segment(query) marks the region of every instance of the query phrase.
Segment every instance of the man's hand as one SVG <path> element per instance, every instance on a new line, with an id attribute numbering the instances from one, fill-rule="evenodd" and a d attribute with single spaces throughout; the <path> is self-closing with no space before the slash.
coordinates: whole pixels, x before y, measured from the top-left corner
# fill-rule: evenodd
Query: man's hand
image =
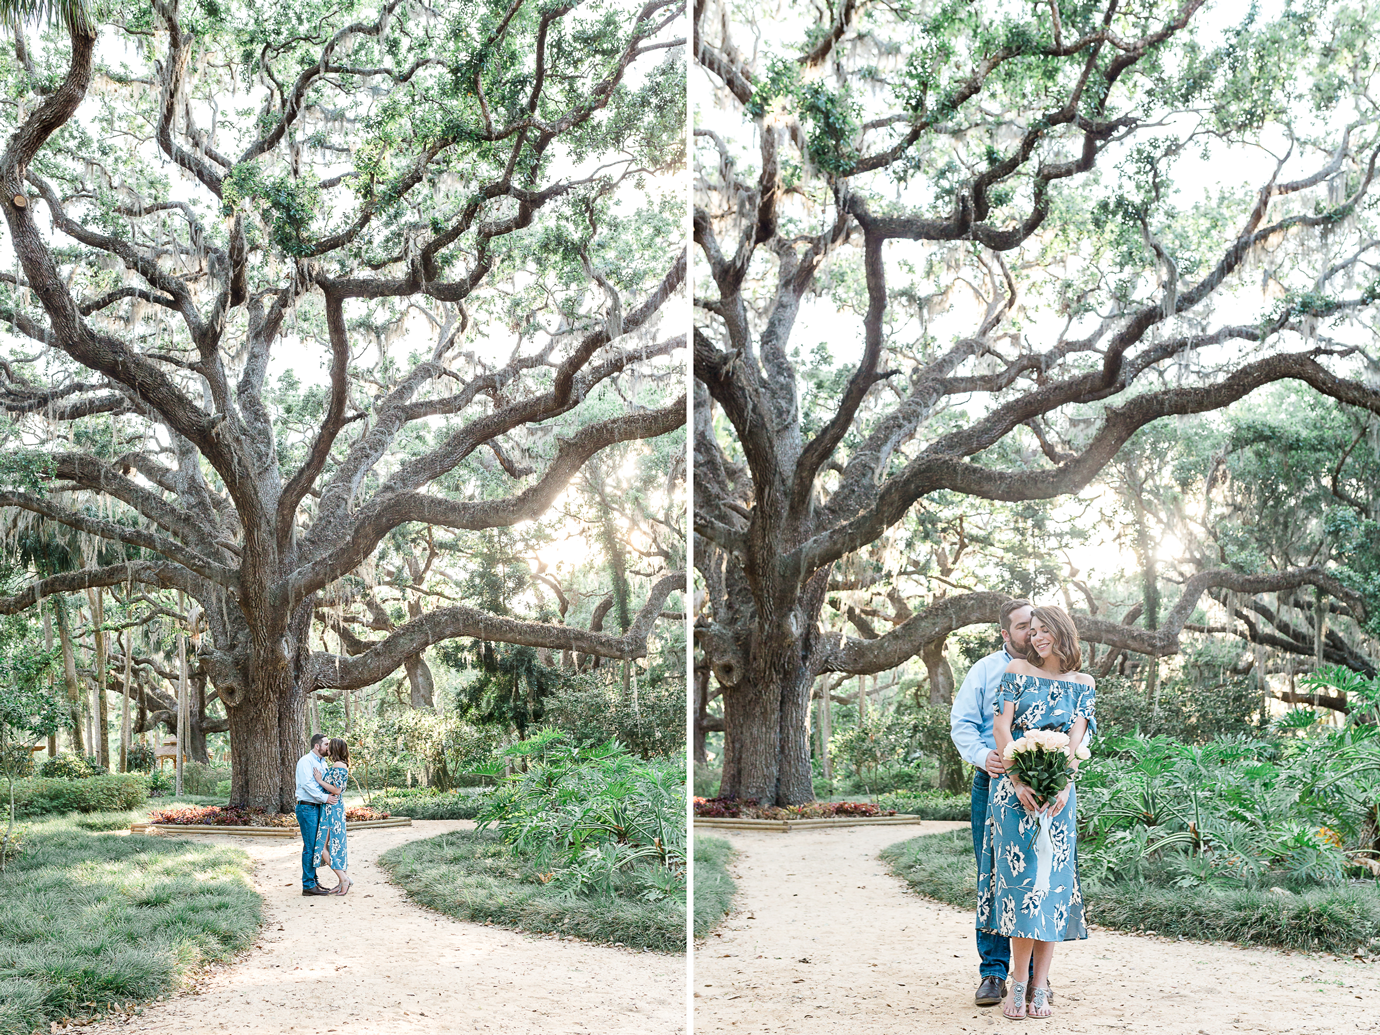
<path id="1" fill-rule="evenodd" d="M 1002 755 L 995 750 L 989 751 L 984 764 L 984 768 L 990 777 L 995 778 L 1003 775 L 1006 771 L 1006 764 Z"/>
<path id="2" fill-rule="evenodd" d="M 328 795 L 327 803 L 332 805 L 337 803 L 339 800 L 339 795 L 333 795 Z"/>

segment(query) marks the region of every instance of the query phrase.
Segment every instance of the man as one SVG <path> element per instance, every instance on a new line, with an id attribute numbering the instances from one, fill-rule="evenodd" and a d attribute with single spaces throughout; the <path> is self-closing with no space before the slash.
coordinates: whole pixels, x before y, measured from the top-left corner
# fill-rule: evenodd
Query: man
<path id="1" fill-rule="evenodd" d="M 323 817 L 324 806 L 338 802 L 338 795 L 328 795 L 315 778 L 315 773 L 325 771 L 324 757 L 329 752 L 329 741 L 322 733 L 315 733 L 311 739 L 311 749 L 298 762 L 296 768 L 296 815 L 304 846 L 302 856 L 302 894 L 306 896 L 329 895 L 331 890 L 320 887 L 317 881 L 314 852 L 318 829 Z"/>
<path id="2" fill-rule="evenodd" d="M 995 749 L 993 728 L 996 693 L 1007 665 L 1018 655 L 1024 657 L 1028 644 L 1033 605 L 1026 599 L 1015 599 L 1003 604 L 999 611 L 999 621 L 1004 648 L 981 659 L 973 665 L 954 697 L 951 712 L 951 738 L 962 757 L 976 768 L 971 794 L 971 822 L 975 858 L 980 854 L 988 815 L 988 798 L 991 781 L 1005 773 L 1005 761 Z M 1006 995 L 1005 982 L 1010 961 L 1009 939 L 978 929 L 976 936 L 980 961 L 980 983 L 974 1000 L 978 1006 L 998 1005 Z"/>

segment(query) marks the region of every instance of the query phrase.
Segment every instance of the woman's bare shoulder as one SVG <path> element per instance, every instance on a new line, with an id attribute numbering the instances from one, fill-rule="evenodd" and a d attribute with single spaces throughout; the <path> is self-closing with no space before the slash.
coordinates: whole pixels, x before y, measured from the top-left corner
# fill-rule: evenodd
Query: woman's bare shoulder
<path id="1" fill-rule="evenodd" d="M 1029 662 L 1022 658 L 1014 658 L 1006 667 L 1004 671 L 1008 673 L 1027 675 L 1032 675 L 1036 673 L 1033 667 Z"/>
<path id="2" fill-rule="evenodd" d="M 1089 674 L 1083 672 L 1071 673 L 1069 678 L 1074 681 L 1090 687 L 1095 687 L 1095 679 Z"/>

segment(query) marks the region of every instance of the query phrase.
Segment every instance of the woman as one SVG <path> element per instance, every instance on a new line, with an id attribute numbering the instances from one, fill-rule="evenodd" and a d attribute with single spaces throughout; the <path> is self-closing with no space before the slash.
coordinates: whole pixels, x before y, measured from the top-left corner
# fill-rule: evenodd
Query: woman
<path id="1" fill-rule="evenodd" d="M 348 874 L 348 853 L 344 799 L 343 794 L 348 782 L 349 751 L 344 739 L 334 738 L 329 741 L 329 763 L 324 772 L 317 774 L 317 781 L 327 792 L 341 796 L 335 804 L 327 806 L 318 829 L 315 851 L 318 865 L 328 865 L 334 870 L 339 882 L 333 894 L 346 895 L 353 883 Z"/>
<path id="2" fill-rule="evenodd" d="M 1009 975 L 1031 975 L 1028 1007 L 1026 981 L 1012 981 L 1002 1012 L 1011 1019 L 1051 1016 L 1048 976 L 1055 942 L 1087 938 L 1076 865 L 1076 798 L 1073 781 L 1052 802 L 1038 803 L 1032 789 L 1010 773 L 993 781 L 979 877 L 978 928 L 1010 938 L 1011 951 Z M 1068 614 L 1056 606 L 1034 608 L 1026 657 L 1013 660 L 1007 667 L 997 696 L 994 735 L 998 753 L 1029 730 L 1052 729 L 1068 733 L 1070 766 L 1077 772 L 1076 752 L 1089 728 L 1095 730 L 1093 679 L 1080 671 L 1081 653 L 1076 629 Z M 1040 816 L 1046 816 L 1052 854 L 1046 857 L 1048 878 L 1046 887 L 1037 887 L 1038 862 L 1036 840 L 1041 828 Z"/>

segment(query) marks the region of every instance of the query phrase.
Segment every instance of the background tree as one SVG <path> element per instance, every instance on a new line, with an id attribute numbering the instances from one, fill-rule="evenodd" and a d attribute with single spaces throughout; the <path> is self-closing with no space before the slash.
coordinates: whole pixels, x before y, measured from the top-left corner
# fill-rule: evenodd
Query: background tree
<path id="1" fill-rule="evenodd" d="M 0 601 L 0 611 L 20 612 L 51 596 L 116 585 L 178 591 L 195 604 L 203 625 L 195 660 L 224 707 L 234 754 L 232 804 L 291 809 L 291 760 L 300 754 L 307 701 L 316 690 L 370 686 L 436 642 L 463 635 L 628 658 L 642 652 L 648 628 L 683 576 L 662 570 L 625 634 L 602 634 L 494 616 L 458 602 L 407 621 L 359 655 L 310 649 L 316 600 L 362 566 L 392 530 L 421 524 L 458 530 L 508 526 L 539 516 L 589 457 L 613 443 L 664 435 L 684 423 L 668 359 L 684 339 L 660 330 L 661 316 L 685 276 L 674 200 L 659 197 L 656 177 L 681 163 L 683 75 L 676 0 L 536 6 L 506 3 L 430 6 L 387 0 L 381 7 L 151 3 L 103 8 L 101 27 L 75 16 L 32 39 L 21 25 L 4 65 L 9 139 L 0 161 L 0 196 L 17 270 L 0 276 L 0 316 L 25 343 L 0 369 L 9 473 L 0 502 L 121 546 L 124 559 L 42 577 Z M 636 380 L 643 389 L 614 416 L 591 417 L 601 399 Z M 311 369 L 322 352 L 328 369 L 318 384 Z"/>
<path id="2" fill-rule="evenodd" d="M 66 717 L 59 699 L 49 692 L 47 679 L 49 670 L 55 661 L 54 653 L 39 646 L 30 622 L 23 618 L 8 618 L 0 632 L 0 720 L 0 774 L 5 777 L 8 793 L 8 814 L 5 832 L 0 839 L 0 873 L 14 844 L 15 810 L 15 779 L 29 774 L 33 769 L 31 747 L 34 741 L 53 735 L 63 724 Z"/>
<path id="3" fill-rule="evenodd" d="M 1235 24 L 1191 0 L 1136 5 L 1059 3 L 1021 8 L 938 2 L 899 8 L 856 4 L 785 8 L 776 19 L 714 1 L 696 8 L 695 54 L 717 116 L 697 126 L 695 370 L 696 561 L 706 594 L 695 639 L 723 694 L 724 792 L 788 805 L 812 798 L 806 730 L 810 689 L 820 672 L 884 672 L 968 624 L 994 621 L 1004 584 L 910 602 L 891 630 L 857 638 L 826 630 L 819 619 L 833 576 L 850 558 L 890 535 L 914 508 L 957 495 L 1016 504 L 1071 495 L 1089 485 L 1141 429 L 1167 417 L 1217 411 L 1276 381 L 1294 380 L 1349 407 L 1379 413 L 1372 331 L 1376 111 L 1370 99 L 1372 12 L 1340 5 L 1243 11 Z M 1218 562 L 1191 575 L 1151 628 L 1085 612 L 1076 617 L 1085 639 L 1154 657 L 1170 654 L 1207 588 L 1248 596 L 1310 587 L 1368 620 L 1352 567 L 1318 557 L 1275 570 Z M 818 337 L 846 350 L 854 366 L 847 378 L 802 379 L 800 370 Z M 1205 168 L 1260 172 L 1252 181 L 1209 184 Z"/>

